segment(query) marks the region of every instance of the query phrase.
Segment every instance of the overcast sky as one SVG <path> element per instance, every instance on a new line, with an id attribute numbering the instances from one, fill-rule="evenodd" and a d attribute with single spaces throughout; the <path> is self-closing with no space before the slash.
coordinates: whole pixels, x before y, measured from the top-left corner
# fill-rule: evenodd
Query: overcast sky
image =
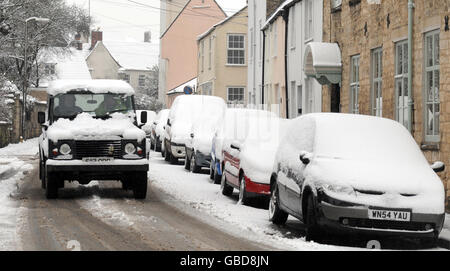
<path id="1" fill-rule="evenodd" d="M 103 32 L 104 40 L 135 41 L 143 41 L 145 31 L 151 30 L 152 34 L 152 42 L 158 42 L 159 34 L 159 14 L 160 0 L 132 0 L 152 7 L 144 7 L 132 2 L 128 0 L 90 0 L 91 13 L 95 21 L 95 27 L 99 27 Z M 246 5 L 246 0 L 217 0 L 223 9 L 230 15 L 241 8 Z M 89 0 L 65 0 L 70 3 L 74 3 L 87 9 L 89 6 Z"/>

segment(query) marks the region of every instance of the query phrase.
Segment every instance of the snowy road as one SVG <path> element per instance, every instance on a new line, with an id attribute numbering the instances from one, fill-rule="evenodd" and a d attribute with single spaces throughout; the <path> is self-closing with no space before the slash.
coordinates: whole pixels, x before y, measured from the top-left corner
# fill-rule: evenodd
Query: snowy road
<path id="1" fill-rule="evenodd" d="M 133 200 L 131 192 L 122 191 L 119 183 L 113 182 L 94 183 L 87 187 L 69 184 L 61 191 L 59 200 L 46 200 L 35 171 L 29 180 L 24 182 L 18 196 L 22 201 L 21 210 L 19 218 L 21 225 L 18 232 L 20 243 L 19 249 L 28 250 L 68 250 L 68 244 L 79 244 L 81 250 L 229 250 L 256 250 L 271 249 L 271 247 L 250 243 L 232 236 L 181 212 L 165 203 L 164 195 L 156 192 L 150 187 L 147 200 L 143 201 Z"/>

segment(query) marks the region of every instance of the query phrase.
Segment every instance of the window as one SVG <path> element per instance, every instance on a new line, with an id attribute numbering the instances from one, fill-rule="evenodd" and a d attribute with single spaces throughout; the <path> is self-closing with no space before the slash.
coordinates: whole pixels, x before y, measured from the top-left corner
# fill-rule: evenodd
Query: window
<path id="1" fill-rule="evenodd" d="M 128 83 L 130 83 L 130 75 L 125 73 L 124 73 L 122 78 L 124 79 L 122 80 Z"/>
<path id="2" fill-rule="evenodd" d="M 200 52 L 201 56 L 201 72 L 205 71 L 204 70 L 204 48 L 205 50 L 204 45 L 204 40 L 202 40 L 201 43 L 201 54 Z"/>
<path id="3" fill-rule="evenodd" d="M 210 37 L 209 40 L 209 50 L 208 54 L 209 52 L 208 61 L 208 69 L 211 70 L 212 64 L 212 37 Z"/>
<path id="4" fill-rule="evenodd" d="M 296 108 L 297 108 L 296 82 L 295 81 L 291 81 L 290 92 L 289 90 L 290 95 L 289 99 L 290 113 L 290 117 L 293 118 L 297 116 Z"/>
<path id="5" fill-rule="evenodd" d="M 295 18 L 296 12 L 296 7 L 295 5 L 291 7 L 291 15 L 290 24 L 291 22 L 290 31 L 290 44 L 291 48 L 295 48 L 296 46 L 296 16 Z"/>
<path id="6" fill-rule="evenodd" d="M 372 92 L 372 105 L 373 115 L 377 116 L 382 117 L 382 108 L 383 104 L 382 89 L 382 58 L 383 52 L 381 47 L 372 51 L 372 60 L 371 77 L 372 88 L 371 86 Z"/>
<path id="7" fill-rule="evenodd" d="M 48 76 L 55 75 L 56 71 L 55 70 L 56 64 L 52 63 L 45 63 L 44 66 L 44 75 Z"/>
<path id="8" fill-rule="evenodd" d="M 395 113 L 396 120 L 408 128 L 409 124 L 408 103 L 408 45 L 407 41 L 403 41 L 396 43 L 395 48 L 396 52 L 395 61 Z"/>
<path id="9" fill-rule="evenodd" d="M 272 50 L 271 54 L 273 57 L 277 56 L 277 47 L 278 39 L 277 26 L 277 22 L 275 21 L 271 27 L 272 31 L 272 42 L 273 44 L 271 48 Z"/>
<path id="10" fill-rule="evenodd" d="M 360 57 L 361 56 L 358 55 L 351 57 L 351 65 L 350 72 L 351 70 L 350 79 L 350 113 L 359 114 L 359 91 L 360 87 L 359 80 L 359 69 Z"/>
<path id="11" fill-rule="evenodd" d="M 305 40 L 308 40 L 312 38 L 313 26 L 313 1 L 311 0 L 306 0 L 305 18 Z"/>
<path id="12" fill-rule="evenodd" d="M 245 63 L 245 40 L 244 35 L 240 34 L 231 34 L 233 35 L 228 35 L 227 54 L 227 64 L 234 65 L 244 65 Z"/>
<path id="13" fill-rule="evenodd" d="M 227 92 L 227 102 L 229 105 L 238 104 L 243 104 L 244 102 L 244 87 L 228 87 Z"/>
<path id="14" fill-rule="evenodd" d="M 146 76 L 144 75 L 139 75 L 139 80 L 138 78 L 139 82 L 138 80 L 139 87 L 144 87 L 145 85 Z"/>
<path id="15" fill-rule="evenodd" d="M 439 42 L 440 42 L 439 31 L 434 31 L 429 33 L 425 34 L 425 85 L 425 122 L 425 140 L 428 141 L 435 142 L 439 141 L 439 136 L 440 132 L 439 128 L 440 124 L 440 99 L 439 95 L 440 81 L 440 56 L 439 49 L 440 51 Z"/>

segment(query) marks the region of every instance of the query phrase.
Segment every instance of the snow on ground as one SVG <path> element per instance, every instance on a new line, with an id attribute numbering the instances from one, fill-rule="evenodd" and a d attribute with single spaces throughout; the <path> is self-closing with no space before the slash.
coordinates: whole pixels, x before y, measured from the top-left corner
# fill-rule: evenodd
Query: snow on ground
<path id="1" fill-rule="evenodd" d="M 235 191 L 235 197 L 232 198 L 223 196 L 220 191 L 220 186 L 211 183 L 207 174 L 193 174 L 186 171 L 183 166 L 171 165 L 164 160 L 159 153 L 151 152 L 149 179 L 152 186 L 165 192 L 175 198 L 174 205 L 178 207 L 182 205 L 190 207 L 184 209 L 194 215 L 208 223 L 221 227 L 225 231 L 258 242 L 283 250 L 350 250 L 359 248 L 341 247 L 328 245 L 324 245 L 312 242 L 306 242 L 304 237 L 300 238 L 288 238 L 289 232 L 283 235 L 281 231 L 273 226 L 268 219 L 268 210 L 241 205 L 237 203 L 237 191 Z M 208 217 L 198 215 L 198 211 L 205 213 L 212 217 L 217 221 L 213 221 Z M 291 222 L 295 223 L 297 220 L 290 217 L 288 223 Z M 224 228 L 226 224 L 234 226 L 231 228 Z"/>
<path id="2" fill-rule="evenodd" d="M 16 202 L 12 199 L 19 185 L 19 181 L 23 179 L 25 175 L 33 169 L 33 166 L 27 161 L 26 156 L 35 156 L 38 152 L 38 143 L 37 139 L 31 139 L 23 143 L 15 144 L 11 144 L 4 148 L 0 148 L 0 222 L 0 250 L 16 250 L 16 233 L 17 215 L 18 207 Z"/>

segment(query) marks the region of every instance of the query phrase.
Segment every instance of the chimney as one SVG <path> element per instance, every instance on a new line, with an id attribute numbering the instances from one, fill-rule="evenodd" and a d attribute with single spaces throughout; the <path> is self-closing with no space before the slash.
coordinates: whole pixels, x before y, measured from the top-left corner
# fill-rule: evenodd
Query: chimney
<path id="1" fill-rule="evenodd" d="M 82 50 L 83 45 L 81 41 L 81 34 L 79 33 L 77 33 L 75 37 L 75 45 L 77 49 L 78 50 Z"/>
<path id="2" fill-rule="evenodd" d="M 103 33 L 103 32 L 98 30 L 96 31 L 92 31 L 91 34 L 91 46 L 90 50 L 92 50 L 94 48 L 98 41 L 102 41 Z"/>

